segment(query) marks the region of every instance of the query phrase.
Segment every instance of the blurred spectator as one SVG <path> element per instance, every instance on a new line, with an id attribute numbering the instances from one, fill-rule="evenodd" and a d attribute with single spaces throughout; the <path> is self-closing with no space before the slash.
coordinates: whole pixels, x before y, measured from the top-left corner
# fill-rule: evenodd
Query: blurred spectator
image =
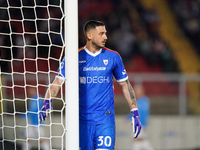
<path id="1" fill-rule="evenodd" d="M 28 138 L 28 142 L 27 143 L 23 143 L 22 148 L 22 150 L 31 150 L 32 147 L 34 147 L 31 142 L 30 139 L 30 138 L 34 138 L 35 140 L 39 139 L 39 137 L 44 137 L 44 128 L 39 121 L 39 119 L 38 112 L 39 112 L 41 108 L 43 103 L 42 99 L 40 99 L 40 97 L 37 92 L 37 88 L 35 87 L 28 87 L 27 89 L 27 93 L 28 97 L 30 97 L 29 105 L 27 113 L 28 123 L 27 133 L 25 133 L 25 137 Z M 48 143 L 43 139 L 40 138 L 41 147 L 44 150 L 49 150 L 50 148 L 49 143 Z M 22 119 L 25 119 L 26 116 L 25 115 L 21 115 Z"/>
<path id="2" fill-rule="evenodd" d="M 141 121 L 142 129 L 140 134 L 137 139 L 134 139 L 133 146 L 133 150 L 153 150 L 153 148 L 149 141 L 148 142 L 147 135 L 147 131 L 146 131 L 148 127 L 149 118 L 150 112 L 150 102 L 148 98 L 145 94 L 145 93 L 144 89 L 142 85 L 137 85 L 133 87 L 135 88 L 134 89 L 136 94 L 137 99 L 137 103 L 139 114 Z"/>
<path id="3" fill-rule="evenodd" d="M 137 85 L 135 86 L 134 87 L 135 92 L 137 99 L 137 105 L 139 113 L 139 116 L 141 121 L 142 129 L 138 138 L 134 139 L 133 141 L 133 145 L 132 150 L 153 150 L 153 148 L 149 141 L 147 137 L 147 131 L 149 119 L 150 111 L 150 102 L 148 98 L 145 94 L 145 93 L 144 89 L 142 85 Z M 132 116 L 130 115 L 128 115 L 127 118 L 129 120 L 131 120 Z"/>
<path id="4" fill-rule="evenodd" d="M 137 139 L 134 139 L 133 144 L 133 150 L 153 150 L 153 148 L 148 139 L 147 138 L 147 131 L 146 131 L 148 127 L 149 118 L 150 112 L 150 102 L 148 98 L 145 94 L 145 93 L 144 89 L 142 85 L 138 85 L 134 86 L 135 93 L 137 98 L 137 103 L 139 114 L 141 121 L 142 129 L 140 134 Z"/>

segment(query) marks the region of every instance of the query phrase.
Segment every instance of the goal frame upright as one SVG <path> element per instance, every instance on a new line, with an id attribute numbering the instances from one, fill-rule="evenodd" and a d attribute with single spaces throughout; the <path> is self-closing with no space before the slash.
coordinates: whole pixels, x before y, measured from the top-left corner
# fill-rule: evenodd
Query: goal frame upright
<path id="1" fill-rule="evenodd" d="M 65 0 L 64 3 L 65 20 L 64 22 L 65 52 L 65 73 L 66 77 L 65 90 L 65 99 L 66 103 L 65 112 L 66 138 L 65 143 L 66 150 L 79 150 L 79 94 L 78 83 L 79 85 L 78 78 L 78 0 Z"/>

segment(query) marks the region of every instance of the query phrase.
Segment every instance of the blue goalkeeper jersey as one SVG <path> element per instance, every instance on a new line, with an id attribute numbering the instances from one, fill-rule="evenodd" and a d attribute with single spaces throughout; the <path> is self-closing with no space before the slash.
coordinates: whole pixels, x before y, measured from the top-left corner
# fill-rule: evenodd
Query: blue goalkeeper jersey
<path id="1" fill-rule="evenodd" d="M 85 124 L 98 124 L 111 122 L 115 122 L 114 105 L 114 86 L 113 75 L 117 81 L 120 82 L 124 81 L 128 79 L 127 73 L 126 72 L 120 55 L 116 52 L 106 48 L 101 48 L 97 53 L 92 53 L 84 47 L 79 49 L 79 115 L 80 123 Z M 64 58 L 57 72 L 56 78 L 57 77 L 64 79 L 65 75 L 65 60 Z"/>

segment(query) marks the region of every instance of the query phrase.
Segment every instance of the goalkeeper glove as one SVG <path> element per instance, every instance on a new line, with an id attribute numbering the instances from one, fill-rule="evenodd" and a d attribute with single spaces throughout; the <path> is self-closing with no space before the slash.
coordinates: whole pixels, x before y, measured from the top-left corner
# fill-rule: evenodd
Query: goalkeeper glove
<path id="1" fill-rule="evenodd" d="M 52 102 L 52 98 L 51 100 L 45 100 L 42 107 L 40 112 L 39 113 L 39 121 L 41 122 L 45 121 L 45 120 L 48 115 L 47 113 L 49 113 L 52 108 L 51 109 L 50 103 Z"/>
<path id="2" fill-rule="evenodd" d="M 141 125 L 139 116 L 138 109 L 137 108 L 133 108 L 131 111 L 133 117 L 132 118 L 132 122 L 133 128 L 134 138 L 137 138 L 139 134 L 141 129 Z"/>

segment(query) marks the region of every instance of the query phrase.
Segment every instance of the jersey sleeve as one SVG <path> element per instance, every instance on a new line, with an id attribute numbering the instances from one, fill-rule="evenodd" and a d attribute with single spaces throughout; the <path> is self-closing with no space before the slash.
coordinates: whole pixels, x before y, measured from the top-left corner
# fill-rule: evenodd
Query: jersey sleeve
<path id="1" fill-rule="evenodd" d="M 114 72 L 113 72 L 115 79 L 118 81 L 116 82 L 121 82 L 127 80 L 128 78 L 126 71 L 124 67 L 123 62 L 120 55 L 118 54 L 117 53 L 115 59 Z"/>
<path id="2" fill-rule="evenodd" d="M 61 62 L 56 74 L 56 78 L 59 78 L 63 80 L 65 79 L 65 56 L 62 61 L 63 62 Z"/>

